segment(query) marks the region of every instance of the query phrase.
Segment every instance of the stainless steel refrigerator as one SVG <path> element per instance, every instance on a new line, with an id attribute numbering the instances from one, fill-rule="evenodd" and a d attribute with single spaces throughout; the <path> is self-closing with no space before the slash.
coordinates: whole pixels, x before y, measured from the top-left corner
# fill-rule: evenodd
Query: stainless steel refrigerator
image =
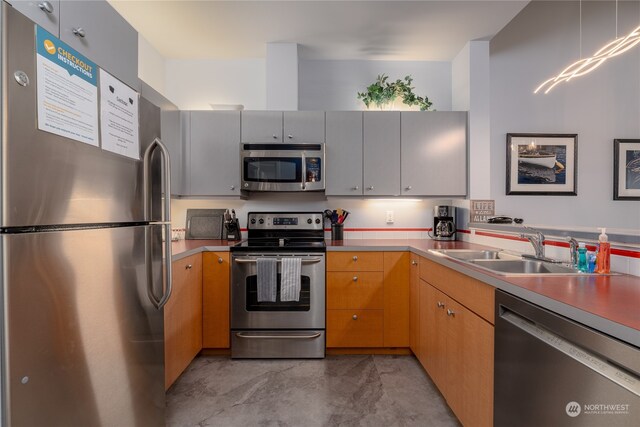
<path id="1" fill-rule="evenodd" d="M 34 24 L 0 1 L 1 108 L 0 267 L 1 276 L 0 313 L 3 322 L 0 337 L 2 425 L 21 426 L 164 425 L 164 398 L 163 304 L 170 294 L 170 249 L 168 154 L 159 140 L 160 109 L 140 97 L 140 160 L 135 160 L 37 129 L 36 62 Z M 25 85 L 14 77 L 17 71 L 23 72 L 30 82 Z"/>

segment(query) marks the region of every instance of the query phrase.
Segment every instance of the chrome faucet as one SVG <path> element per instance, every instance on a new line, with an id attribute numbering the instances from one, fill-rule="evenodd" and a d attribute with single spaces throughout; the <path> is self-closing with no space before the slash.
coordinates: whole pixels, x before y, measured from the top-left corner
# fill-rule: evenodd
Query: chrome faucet
<path id="1" fill-rule="evenodd" d="M 569 244 L 570 250 L 570 259 L 571 265 L 572 267 L 576 267 L 578 263 L 578 255 L 577 251 L 578 243 L 575 239 L 570 236 L 566 238 L 566 240 Z"/>
<path id="2" fill-rule="evenodd" d="M 535 253 L 535 258 L 542 259 L 546 259 L 545 254 L 545 250 L 544 246 L 545 238 L 544 234 L 539 231 L 529 227 L 523 226 L 525 229 L 530 230 L 534 234 L 526 234 L 522 233 L 519 238 L 526 238 L 532 245 L 534 249 Z"/>

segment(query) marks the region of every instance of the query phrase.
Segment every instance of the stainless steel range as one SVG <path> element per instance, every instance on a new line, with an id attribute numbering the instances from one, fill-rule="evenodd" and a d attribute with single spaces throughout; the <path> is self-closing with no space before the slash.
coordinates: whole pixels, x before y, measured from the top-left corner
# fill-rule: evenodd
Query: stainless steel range
<path id="1" fill-rule="evenodd" d="M 325 259 L 326 247 L 324 241 L 323 216 L 322 212 L 253 212 L 248 214 L 248 240 L 232 247 L 231 294 L 231 352 L 233 358 L 323 358 L 325 354 Z M 291 294 L 291 281 L 297 281 L 294 294 Z M 273 292 L 269 298 L 269 289 Z"/>

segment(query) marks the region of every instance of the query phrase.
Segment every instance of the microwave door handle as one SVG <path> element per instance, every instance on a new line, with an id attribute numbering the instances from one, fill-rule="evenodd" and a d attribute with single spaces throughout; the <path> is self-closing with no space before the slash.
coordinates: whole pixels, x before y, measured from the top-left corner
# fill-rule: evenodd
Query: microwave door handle
<path id="1" fill-rule="evenodd" d="M 302 190 L 305 190 L 306 188 L 306 156 L 304 152 L 302 152 L 302 173 L 301 186 Z"/>

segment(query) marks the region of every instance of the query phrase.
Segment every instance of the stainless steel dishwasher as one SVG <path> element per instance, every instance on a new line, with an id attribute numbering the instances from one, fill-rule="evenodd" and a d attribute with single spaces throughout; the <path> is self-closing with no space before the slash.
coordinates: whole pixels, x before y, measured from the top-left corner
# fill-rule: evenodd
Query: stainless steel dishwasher
<path id="1" fill-rule="evenodd" d="M 552 426 L 640 426 L 640 349 L 501 291 L 496 291 L 495 356 L 495 399 L 494 424 L 499 427 Z"/>

